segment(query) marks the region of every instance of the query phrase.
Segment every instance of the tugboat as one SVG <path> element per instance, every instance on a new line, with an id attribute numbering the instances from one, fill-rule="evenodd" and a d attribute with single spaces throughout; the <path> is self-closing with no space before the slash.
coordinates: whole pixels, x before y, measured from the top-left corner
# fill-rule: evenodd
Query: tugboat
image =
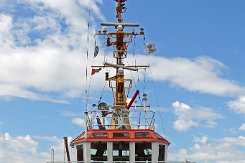
<path id="1" fill-rule="evenodd" d="M 70 144 L 75 150 L 76 155 L 74 163 L 88 163 L 92 162 L 103 163 L 143 163 L 147 162 L 152 163 L 165 163 L 167 160 L 167 153 L 170 142 L 155 131 L 155 112 L 151 110 L 151 109 L 147 102 L 147 94 L 143 93 L 142 102 L 140 106 L 135 103 L 135 100 L 140 94 L 138 89 L 128 103 L 127 92 L 129 92 L 134 80 L 125 78 L 125 71 L 138 71 L 141 69 L 146 69 L 150 66 L 138 65 L 128 65 L 124 62 L 127 57 L 128 44 L 132 43 L 132 38 L 145 35 L 143 28 L 139 29 L 139 33 L 132 30 L 132 32 L 126 32 L 125 28 L 139 28 L 139 25 L 134 23 L 125 23 L 123 20 L 122 13 L 124 12 L 126 0 L 113 0 L 117 3 L 116 10 L 116 16 L 117 20 L 115 23 L 107 22 L 101 23 L 102 30 L 95 34 L 97 36 L 102 36 L 106 37 L 106 47 L 113 47 L 113 57 L 116 59 L 114 63 L 105 62 L 102 66 L 92 66 L 94 72 L 105 68 L 115 70 L 115 76 L 110 76 L 109 72 L 105 72 L 105 79 L 112 90 L 113 94 L 113 104 L 110 105 L 101 101 L 97 104 L 94 104 L 95 110 L 85 110 L 85 131 L 75 138 Z M 149 52 L 155 51 L 153 43 L 149 46 L 147 46 Z M 106 27 L 115 27 L 115 32 L 108 32 Z M 73 162 L 70 158 L 68 153 L 68 162 Z"/>

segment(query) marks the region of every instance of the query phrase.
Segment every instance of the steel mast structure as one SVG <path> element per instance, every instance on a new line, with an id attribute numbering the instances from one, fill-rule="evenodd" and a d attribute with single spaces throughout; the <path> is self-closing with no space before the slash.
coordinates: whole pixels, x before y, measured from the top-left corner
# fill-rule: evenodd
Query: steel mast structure
<path id="1" fill-rule="evenodd" d="M 104 62 L 104 64 L 100 66 L 91 66 L 95 69 L 111 68 L 115 70 L 115 75 L 111 76 L 107 71 L 105 74 L 105 78 L 113 92 L 113 104 L 109 105 L 107 103 L 99 101 L 99 103 L 93 105 L 97 109 L 85 111 L 85 131 L 78 136 L 71 142 L 71 146 L 75 149 L 76 157 L 75 163 L 88 163 L 92 162 L 103 163 L 129 163 L 145 162 L 152 163 L 165 163 L 167 160 L 167 151 L 170 142 L 155 131 L 155 112 L 150 109 L 150 105 L 147 104 L 147 96 L 145 93 L 142 98 L 144 105 L 137 105 L 133 103 L 138 95 L 139 96 L 139 90 L 136 91 L 128 104 L 126 92 L 129 92 L 132 87 L 133 80 L 125 78 L 125 71 L 137 71 L 140 69 L 146 69 L 149 65 L 126 65 L 125 60 L 128 54 L 128 45 L 132 43 L 132 39 L 137 36 L 145 36 L 144 29 L 142 28 L 137 32 L 127 32 L 125 28 L 139 27 L 139 24 L 131 23 L 125 23 L 122 15 L 126 9 L 125 4 L 127 0 L 113 0 L 117 2 L 116 11 L 116 17 L 117 19 L 115 23 L 109 22 L 104 22 L 100 24 L 104 27 L 94 35 L 99 36 L 106 36 L 106 47 L 113 47 L 113 56 L 115 59 L 115 63 Z M 108 32 L 107 27 L 114 27 L 116 31 Z M 69 159 L 68 162 L 72 162 Z"/>

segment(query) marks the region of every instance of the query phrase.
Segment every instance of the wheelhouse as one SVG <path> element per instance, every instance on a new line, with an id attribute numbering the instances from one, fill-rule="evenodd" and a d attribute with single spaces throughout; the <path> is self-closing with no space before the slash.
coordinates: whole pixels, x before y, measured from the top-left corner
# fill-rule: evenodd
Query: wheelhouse
<path id="1" fill-rule="evenodd" d="M 98 161 L 101 162 L 149 162 L 155 163 L 162 162 L 166 162 L 167 158 L 167 150 L 169 143 L 168 141 L 153 130 L 147 129 L 141 129 L 129 130 L 93 130 L 87 131 L 87 138 L 84 132 L 71 142 L 71 145 L 75 148 L 77 161 L 85 162 L 89 161 L 94 162 Z"/>

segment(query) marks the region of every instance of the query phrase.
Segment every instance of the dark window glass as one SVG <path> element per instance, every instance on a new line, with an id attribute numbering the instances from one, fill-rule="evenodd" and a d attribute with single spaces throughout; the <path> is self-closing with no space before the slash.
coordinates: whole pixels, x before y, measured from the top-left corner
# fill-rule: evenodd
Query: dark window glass
<path id="1" fill-rule="evenodd" d="M 152 147 L 151 142 L 136 142 L 135 145 L 135 161 L 151 161 L 152 159 Z"/>
<path id="2" fill-rule="evenodd" d="M 151 137 L 150 133 L 148 132 L 136 132 L 135 135 L 135 137 Z"/>
<path id="3" fill-rule="evenodd" d="M 107 143 L 105 142 L 92 142 L 91 145 L 91 151 L 90 149 L 91 157 L 91 161 L 107 161 Z"/>
<path id="4" fill-rule="evenodd" d="M 93 132 L 92 137 L 107 137 L 107 133 L 103 133 L 97 132 L 99 133 L 94 133 Z"/>
<path id="5" fill-rule="evenodd" d="M 159 147 L 159 154 L 158 161 L 165 161 L 165 145 L 160 144 Z"/>
<path id="6" fill-rule="evenodd" d="M 77 161 L 84 161 L 83 154 L 83 145 L 78 145 L 77 147 L 76 145 L 77 151 Z"/>
<path id="7" fill-rule="evenodd" d="M 129 133 L 125 132 L 126 133 L 113 133 L 113 137 L 119 137 L 117 138 L 123 137 L 121 138 L 125 137 L 127 138 L 128 136 L 129 138 Z"/>
<path id="8" fill-rule="evenodd" d="M 113 161 L 129 161 L 129 142 L 113 142 Z"/>

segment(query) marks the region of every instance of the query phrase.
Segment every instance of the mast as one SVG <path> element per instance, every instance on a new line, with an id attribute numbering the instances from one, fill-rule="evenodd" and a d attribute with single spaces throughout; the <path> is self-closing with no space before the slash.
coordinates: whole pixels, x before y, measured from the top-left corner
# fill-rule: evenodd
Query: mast
<path id="1" fill-rule="evenodd" d="M 124 59 L 127 58 L 127 46 L 131 43 L 134 36 L 140 35 L 144 36 L 144 30 L 145 29 L 141 28 L 139 33 L 133 31 L 131 32 L 126 32 L 125 29 L 127 27 L 139 27 L 139 24 L 133 23 L 124 23 L 122 13 L 126 11 L 125 2 L 128 0 L 113 0 L 117 2 L 116 13 L 117 13 L 116 18 L 117 18 L 116 23 L 108 22 L 100 23 L 103 27 L 101 32 L 100 30 L 96 35 L 102 35 L 107 36 L 106 45 L 108 47 L 114 47 L 113 56 L 115 59 L 116 64 L 109 63 L 105 62 L 103 66 L 93 66 L 91 67 L 104 68 L 109 67 L 115 69 L 115 75 L 109 78 L 109 73 L 106 73 L 106 78 L 105 80 L 109 82 L 109 87 L 112 88 L 114 99 L 114 103 L 112 108 L 114 109 L 113 117 L 111 123 L 111 128 L 116 130 L 118 125 L 118 129 L 125 128 L 130 129 L 130 124 L 128 116 L 130 106 L 128 109 L 127 103 L 126 90 L 130 91 L 130 89 L 132 86 L 132 79 L 126 79 L 124 74 L 126 70 L 131 71 L 138 71 L 139 68 L 145 68 L 150 66 L 124 65 Z M 115 32 L 107 32 L 107 27 L 115 27 Z M 118 117 L 123 117 L 123 122 L 116 121 Z M 121 124 L 127 124 L 126 125 Z"/>
<path id="2" fill-rule="evenodd" d="M 145 93 L 143 96 L 144 105 L 132 105 L 139 94 L 139 90 L 136 90 L 129 103 L 127 103 L 127 91 L 129 92 L 132 86 L 132 79 L 125 78 L 125 71 L 137 71 L 140 69 L 145 69 L 150 66 L 140 65 L 129 65 L 125 64 L 125 60 L 127 57 L 127 49 L 133 38 L 139 35 L 144 36 L 144 30 L 142 27 L 138 33 L 133 30 L 130 32 L 126 31 L 126 28 L 131 27 L 139 27 L 139 25 L 134 23 L 124 23 L 122 14 L 126 11 L 125 2 L 128 0 L 115 0 L 117 4 L 116 8 L 117 18 L 115 23 L 111 22 L 105 22 L 100 24 L 104 27 L 95 35 L 101 35 L 107 38 L 106 41 L 106 47 L 113 47 L 113 56 L 115 60 L 112 64 L 107 62 L 100 66 L 92 66 L 92 68 L 99 68 L 98 70 L 105 68 L 111 68 L 115 70 L 113 75 L 108 72 L 105 73 L 105 78 L 113 92 L 113 97 L 114 101 L 112 105 L 108 105 L 100 99 L 98 105 L 93 103 L 92 107 L 97 107 L 97 110 L 85 111 L 85 131 L 71 142 L 71 145 L 75 147 L 77 159 L 78 162 L 127 162 L 166 162 L 167 158 L 167 148 L 170 143 L 154 131 L 154 126 L 155 120 L 154 118 L 155 112 L 150 110 L 150 106 L 147 103 L 147 96 Z M 108 32 L 106 27 L 115 27 L 115 32 Z M 132 106 L 136 109 L 129 110 Z"/>
<path id="3" fill-rule="evenodd" d="M 114 98 L 114 104 L 117 105 L 122 106 L 126 106 L 126 100 L 124 84 L 124 69 L 122 68 L 116 68 L 116 77 L 115 75 L 116 83 L 116 95 Z M 126 48 L 127 47 L 123 47 L 124 43 L 124 36 L 125 38 L 124 27 L 121 25 L 119 25 L 115 28 L 117 28 L 116 39 L 115 43 L 116 47 L 116 53 L 117 65 L 120 65 L 124 66 L 123 61 L 123 55 L 125 54 Z M 117 13 L 117 21 L 118 23 L 122 23 L 123 22 L 122 13 L 123 5 L 126 5 L 121 1 L 123 0 L 118 0 Z"/>

